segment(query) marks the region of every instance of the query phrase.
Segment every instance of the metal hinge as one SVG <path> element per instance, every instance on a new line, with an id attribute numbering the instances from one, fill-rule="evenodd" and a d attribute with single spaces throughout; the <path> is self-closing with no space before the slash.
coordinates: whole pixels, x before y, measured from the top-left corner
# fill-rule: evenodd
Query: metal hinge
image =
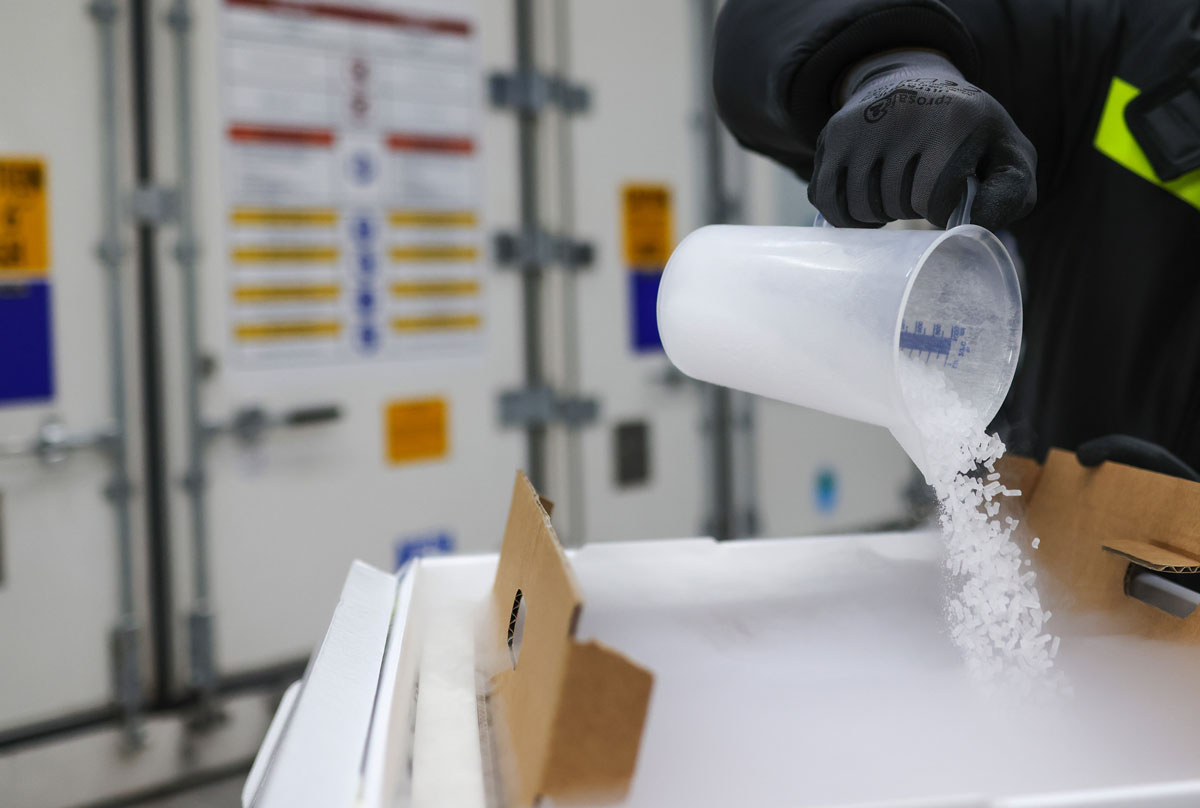
<path id="1" fill-rule="evenodd" d="M 127 198 L 127 210 L 132 219 L 139 224 L 161 225 L 175 221 L 178 215 L 178 194 L 176 189 L 153 185 L 136 187 Z"/>
<path id="2" fill-rule="evenodd" d="M 504 427 L 520 427 L 558 423 L 574 427 L 585 425 L 596 420 L 599 414 L 599 401 L 593 397 L 559 395 L 549 386 L 543 386 L 502 392 L 500 396 L 500 420 Z"/>
<path id="3" fill-rule="evenodd" d="M 540 229 L 521 233 L 501 232 L 494 236 L 495 262 L 501 266 L 516 266 L 522 270 L 535 271 L 557 263 L 567 270 L 579 270 L 591 265 L 594 259 L 593 243 L 550 234 Z"/>
<path id="4" fill-rule="evenodd" d="M 566 113 L 577 113 L 590 109 L 590 90 L 582 85 L 572 83 L 561 77 L 526 71 L 510 73 L 494 73 L 489 76 L 489 96 L 493 106 L 537 113 L 548 105 L 553 104 Z"/>

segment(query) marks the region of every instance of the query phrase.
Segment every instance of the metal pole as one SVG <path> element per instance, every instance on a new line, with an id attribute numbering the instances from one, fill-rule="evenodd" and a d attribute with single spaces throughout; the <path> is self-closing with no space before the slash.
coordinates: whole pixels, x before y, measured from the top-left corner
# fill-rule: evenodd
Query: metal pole
<path id="1" fill-rule="evenodd" d="M 579 546 L 584 542 L 586 527 L 582 428 L 580 424 L 567 423 L 566 441 L 568 521 L 566 539 L 568 545 Z M 576 271 L 568 267 L 562 278 L 561 302 L 563 309 L 563 350 L 565 359 L 563 393 L 568 398 L 581 395 L 578 282 Z M 571 129 L 571 115 L 559 114 L 555 125 L 559 160 L 559 190 L 560 236 L 569 239 L 573 237 L 576 224 L 575 213 L 574 153 Z M 570 81 L 570 43 L 569 4 L 565 2 L 554 3 L 555 17 L 555 68 L 561 81 Z"/>
<path id="2" fill-rule="evenodd" d="M 110 366 L 110 403 L 113 421 L 109 446 L 112 477 L 105 491 L 114 512 L 118 558 L 119 614 L 113 637 L 115 696 L 122 713 L 125 745 L 129 750 L 142 746 L 141 721 L 141 686 L 138 662 L 138 623 L 135 615 L 130 507 L 131 490 L 127 461 L 126 373 L 124 347 L 124 310 L 120 272 L 123 254 L 119 225 L 120 196 L 117 169 L 118 164 L 115 45 L 117 10 L 114 0 L 94 0 L 87 8 L 99 27 L 101 121 L 100 122 L 102 237 L 98 249 L 98 257 L 107 274 L 107 295 Z"/>
<path id="3" fill-rule="evenodd" d="M 542 327 L 541 294 L 543 269 L 536 248 L 526 251 L 521 270 L 525 382 L 528 389 L 537 389 L 545 385 L 542 351 Z M 540 228 L 537 154 L 538 140 L 538 111 L 521 105 L 517 111 L 520 226 L 528 244 L 535 244 Z M 533 0 L 515 0 L 516 76 L 532 76 L 536 70 L 534 45 Z M 545 475 L 547 429 L 545 424 L 529 424 L 527 428 L 527 452 L 528 474 L 535 487 L 544 488 L 546 482 Z"/>
<path id="4" fill-rule="evenodd" d="M 713 385 L 709 390 L 709 442 L 711 473 L 709 478 L 711 487 L 709 499 L 712 508 L 707 527 L 715 539 L 724 540 L 734 537 L 734 503 L 732 413 L 731 390 Z M 725 178 L 724 145 L 719 121 L 709 85 L 705 78 L 701 95 L 701 122 L 704 150 L 704 168 L 706 184 L 705 218 L 708 223 L 727 222 L 731 214 Z M 713 35 L 718 5 L 717 0 L 697 0 L 699 34 L 698 39 L 702 77 L 711 76 Z"/>
<path id="5" fill-rule="evenodd" d="M 173 36 L 175 63 L 175 77 L 178 241 L 173 252 L 181 272 L 183 313 L 185 410 L 187 437 L 187 457 L 184 485 L 189 497 L 192 532 L 193 605 L 189 617 L 189 649 L 192 685 L 199 698 L 199 716 L 203 722 L 218 717 L 212 702 L 216 683 L 214 659 L 214 621 L 210 601 L 207 505 L 207 477 L 205 461 L 206 432 L 200 402 L 202 367 L 199 345 L 197 263 L 199 250 L 195 230 L 191 92 L 190 13 L 188 0 L 174 0 L 166 19 Z"/>

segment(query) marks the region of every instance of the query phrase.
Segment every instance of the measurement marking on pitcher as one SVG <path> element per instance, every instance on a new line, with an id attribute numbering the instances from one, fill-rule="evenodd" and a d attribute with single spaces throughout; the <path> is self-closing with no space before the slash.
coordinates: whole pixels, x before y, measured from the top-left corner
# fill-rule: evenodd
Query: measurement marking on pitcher
<path id="1" fill-rule="evenodd" d="M 909 356 L 925 354 L 926 361 L 935 356 L 944 356 L 943 365 L 952 368 L 957 368 L 960 359 L 970 352 L 970 346 L 966 336 L 967 330 L 963 327 L 954 324 L 948 330 L 940 323 L 927 324 L 923 321 L 916 321 L 910 331 L 906 320 L 902 322 L 902 327 L 899 338 L 899 349 L 906 352 Z"/>

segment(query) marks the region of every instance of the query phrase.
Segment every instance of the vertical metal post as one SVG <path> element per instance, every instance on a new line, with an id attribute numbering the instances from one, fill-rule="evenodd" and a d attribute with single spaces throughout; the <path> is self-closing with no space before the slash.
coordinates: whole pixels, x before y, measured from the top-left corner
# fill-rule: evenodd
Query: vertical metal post
<path id="1" fill-rule="evenodd" d="M 138 658 L 138 627 L 134 602 L 130 486 L 127 461 L 128 429 L 126 411 L 126 359 L 124 349 L 124 306 L 120 272 L 124 250 L 120 240 L 117 124 L 116 101 L 116 56 L 115 47 L 117 8 L 114 0 L 93 0 L 87 8 L 97 24 L 99 34 L 101 186 L 102 234 L 97 253 L 107 276 L 108 342 L 110 361 L 110 404 L 113 419 L 109 448 L 112 476 L 106 490 L 114 515 L 118 558 L 119 616 L 112 638 L 115 697 L 123 717 L 125 746 L 129 749 L 139 748 L 143 742 L 141 730 L 141 685 Z"/>
<path id="2" fill-rule="evenodd" d="M 725 179 L 724 144 L 715 106 L 707 78 L 711 75 L 713 35 L 719 0 L 696 0 L 698 12 L 698 40 L 703 90 L 701 94 L 701 124 L 704 152 L 704 169 L 706 185 L 705 204 L 705 220 L 709 223 L 723 223 L 730 219 L 729 197 Z M 733 464 L 734 460 L 732 426 L 733 409 L 730 389 L 713 386 L 708 389 L 708 425 L 710 476 L 708 530 L 715 539 L 723 540 L 735 537 Z"/>
<path id="3" fill-rule="evenodd" d="M 205 429 L 200 400 L 202 365 L 199 346 L 197 263 L 199 253 L 194 216 L 193 133 L 191 90 L 190 13 L 188 0 L 174 0 L 166 18 L 174 44 L 178 240 L 173 253 L 181 273 L 183 314 L 185 411 L 187 442 L 187 457 L 184 483 L 189 499 L 192 531 L 193 604 L 188 619 L 191 683 L 199 699 L 198 721 L 204 724 L 219 716 L 212 703 L 216 682 L 214 658 L 214 621 L 210 601 L 207 507 L 207 476 L 205 460 Z"/>
<path id="4" fill-rule="evenodd" d="M 566 426 L 566 477 L 568 512 L 566 540 L 569 545 L 580 546 L 584 541 L 586 527 L 582 424 L 568 422 Z M 561 303 L 563 310 L 563 351 L 565 358 L 562 394 L 569 398 L 581 395 L 579 309 L 577 272 L 569 269 L 562 276 Z M 573 238 L 576 224 L 575 211 L 574 153 L 571 129 L 573 117 L 561 112 L 556 119 L 556 137 L 558 157 L 559 237 Z M 555 69 L 560 81 L 570 82 L 570 3 L 557 1 L 554 5 L 555 19 Z"/>
<path id="5" fill-rule="evenodd" d="M 520 227 L 527 243 L 535 244 L 540 228 L 539 214 L 538 129 L 538 110 L 526 106 L 517 106 Z M 545 385 L 542 349 L 542 324 L 541 295 L 543 272 L 536 250 L 528 250 L 521 266 L 525 382 L 528 389 L 537 389 Z M 533 0 L 514 0 L 515 26 L 516 76 L 532 76 L 536 72 L 534 41 Z M 545 424 L 533 423 L 526 427 L 528 475 L 535 486 L 541 489 L 545 486 L 547 428 Z"/>

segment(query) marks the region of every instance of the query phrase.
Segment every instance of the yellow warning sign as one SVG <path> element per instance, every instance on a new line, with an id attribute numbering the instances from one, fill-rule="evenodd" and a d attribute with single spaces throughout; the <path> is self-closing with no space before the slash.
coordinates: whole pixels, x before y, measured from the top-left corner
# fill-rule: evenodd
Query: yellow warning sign
<path id="1" fill-rule="evenodd" d="M 47 196 L 47 173 L 45 161 L 35 158 L 0 158 L 0 275 L 10 272 L 45 276 L 49 266 Z"/>
<path id="2" fill-rule="evenodd" d="M 385 409 L 386 458 L 393 465 L 444 458 L 448 454 L 449 439 L 448 404 L 444 398 L 433 397 L 418 399 L 398 400 L 390 402 Z"/>
<path id="3" fill-rule="evenodd" d="M 623 211 L 624 253 L 627 266 L 638 269 L 660 270 L 666 265 L 673 247 L 673 224 L 671 191 L 669 187 L 661 184 L 626 184 L 622 190 Z"/>

